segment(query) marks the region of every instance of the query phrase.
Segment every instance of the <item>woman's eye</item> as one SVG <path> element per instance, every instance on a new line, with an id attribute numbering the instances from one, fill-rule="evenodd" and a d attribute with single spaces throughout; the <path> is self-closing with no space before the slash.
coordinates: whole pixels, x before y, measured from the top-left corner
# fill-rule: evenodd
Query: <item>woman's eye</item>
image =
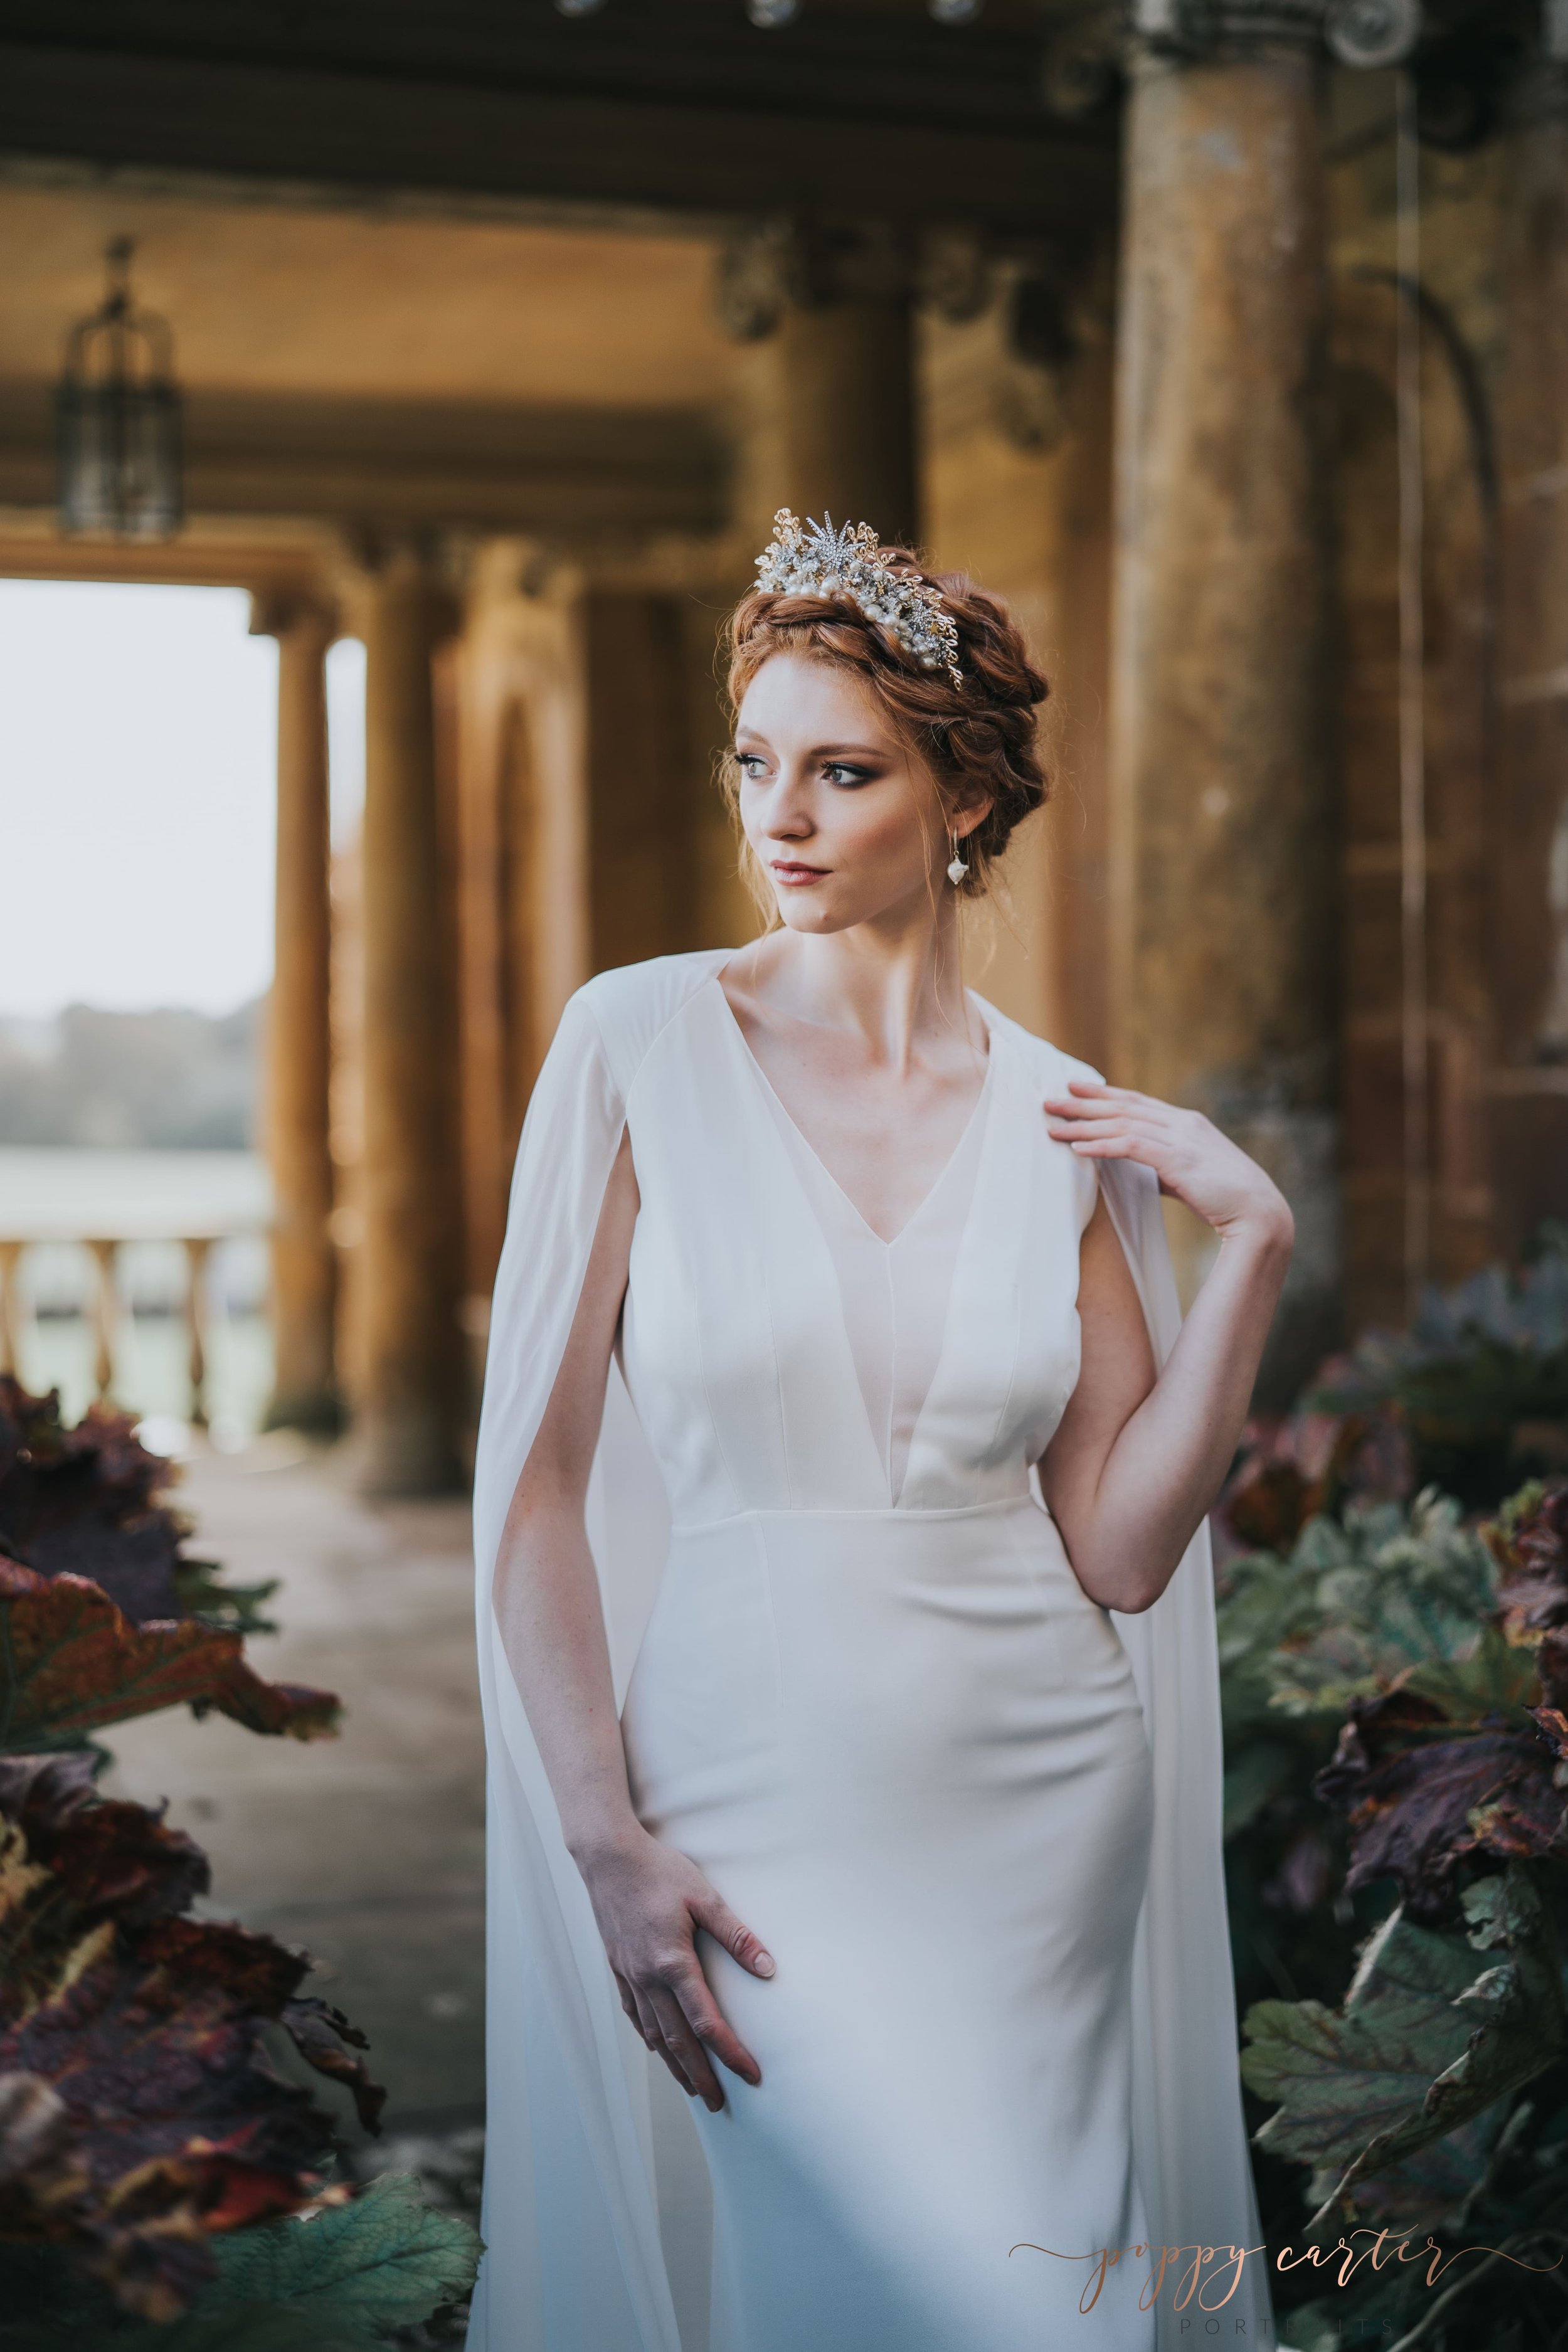
<path id="1" fill-rule="evenodd" d="M 834 762 L 826 766 L 823 772 L 829 782 L 835 784 L 853 787 L 862 784 L 870 779 L 871 772 L 868 769 L 841 762 Z"/>
<path id="2" fill-rule="evenodd" d="M 764 764 L 761 755 L 747 753 L 736 753 L 736 763 L 743 774 L 753 775 L 762 770 Z"/>

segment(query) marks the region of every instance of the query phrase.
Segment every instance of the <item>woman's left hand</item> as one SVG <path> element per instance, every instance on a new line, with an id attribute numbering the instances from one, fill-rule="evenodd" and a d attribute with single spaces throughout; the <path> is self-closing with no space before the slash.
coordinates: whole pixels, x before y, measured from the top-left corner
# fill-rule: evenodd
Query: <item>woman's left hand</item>
<path id="1" fill-rule="evenodd" d="M 1074 1078 L 1066 1096 L 1044 1098 L 1051 1135 L 1086 1158 L 1128 1158 L 1152 1168 L 1163 1192 L 1177 1198 L 1223 1237 L 1246 1235 L 1289 1243 L 1294 1225 L 1288 1203 L 1264 1170 L 1199 1111 L 1180 1108 L 1131 1089 Z"/>

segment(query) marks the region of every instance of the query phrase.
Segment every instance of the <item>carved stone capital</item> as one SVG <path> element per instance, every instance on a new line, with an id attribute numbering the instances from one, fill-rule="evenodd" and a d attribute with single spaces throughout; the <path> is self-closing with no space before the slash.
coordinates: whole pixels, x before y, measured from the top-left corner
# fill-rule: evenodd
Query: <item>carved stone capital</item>
<path id="1" fill-rule="evenodd" d="M 340 616 L 336 602 L 327 593 L 269 589 L 252 593 L 248 635 L 279 637 L 297 632 L 319 636 L 324 647 L 339 633 Z"/>
<path id="2" fill-rule="evenodd" d="M 760 341 L 773 333 L 788 310 L 818 310 L 843 302 L 920 302 L 954 321 L 973 318 L 987 307 L 992 294 L 991 259 L 981 234 L 963 226 L 919 233 L 889 221 L 848 222 L 779 215 L 743 225 L 728 237 L 718 257 L 713 304 L 722 330 L 737 341 Z"/>
<path id="3" fill-rule="evenodd" d="M 1371 69 L 1397 65 L 1413 53 L 1424 29 L 1421 0 L 1130 0 L 1128 29 L 1134 44 L 1159 55 L 1202 59 L 1287 47 L 1325 51 L 1344 66 Z"/>
<path id="4" fill-rule="evenodd" d="M 1049 111 L 1068 121 L 1097 112 L 1112 102 L 1128 68 L 1140 55 L 1191 63 L 1223 61 L 1289 47 L 1325 56 L 1343 66 L 1372 70 L 1400 64 L 1414 55 L 1424 32 L 1423 0 L 1086 0 L 1059 17 L 1047 43 L 1042 68 L 1042 95 Z"/>

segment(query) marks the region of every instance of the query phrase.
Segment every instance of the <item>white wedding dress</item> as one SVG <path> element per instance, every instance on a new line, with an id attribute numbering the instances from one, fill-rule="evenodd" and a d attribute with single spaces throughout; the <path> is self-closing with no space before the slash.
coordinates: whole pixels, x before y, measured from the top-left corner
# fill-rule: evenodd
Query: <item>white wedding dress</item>
<path id="1" fill-rule="evenodd" d="M 893 1243 L 872 1234 L 794 1125 L 753 1058 L 717 979 L 728 954 L 671 958 L 605 974 L 573 999 L 529 1113 L 497 1300 L 475 1495 L 480 1642 L 490 1756 L 489 2139 L 473 2352 L 1047 2352 L 1059 2345 L 1131 2352 L 1198 2340 L 1271 2341 L 1261 2253 L 1178 2308 L 1179 2263 L 1149 2308 L 1154 2245 L 1261 2245 L 1241 2120 L 1219 1855 L 1217 1702 L 1206 1541 L 1197 1541 L 1156 1610 L 1122 1620 L 1083 1594 L 1031 1475 L 1079 1375 L 1078 1243 L 1097 1200 L 1097 1170 L 1049 1138 L 1040 1102 L 1079 1067 L 975 998 L 990 1045 L 980 1100 L 941 1179 Z M 649 1829 L 691 1856 L 775 1958 L 775 1977 L 760 1981 L 700 1937 L 713 1991 L 763 2070 L 755 2088 L 725 2073 L 722 2113 L 687 2101 L 625 2023 L 488 1601 L 499 1529 L 555 1374 L 622 1125 L 628 1129 L 641 1200 L 591 1511 L 634 1802 Z M 1125 1162 L 1103 1180 L 1162 1351 L 1174 1312 L 1152 1179 Z M 1126 2250 L 1094 2294 L 1103 2248 Z"/>

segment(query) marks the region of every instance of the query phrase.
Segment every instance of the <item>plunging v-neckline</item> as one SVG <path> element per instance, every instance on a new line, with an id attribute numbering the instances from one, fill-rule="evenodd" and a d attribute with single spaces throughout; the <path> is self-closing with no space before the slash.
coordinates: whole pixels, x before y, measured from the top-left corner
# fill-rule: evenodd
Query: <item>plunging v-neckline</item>
<path id="1" fill-rule="evenodd" d="M 969 1143 L 988 1100 L 995 1061 L 995 1042 L 982 1002 L 966 990 L 966 1000 L 978 1014 L 987 1037 L 986 1066 L 981 1087 L 958 1139 L 928 1192 L 891 1238 L 879 1234 L 839 1181 L 784 1102 L 755 1054 L 721 982 L 721 966 L 710 976 L 738 1044 L 759 1083 L 816 1167 L 860 1226 L 885 1251 L 890 1251 L 905 1237 L 931 1207 Z"/>

